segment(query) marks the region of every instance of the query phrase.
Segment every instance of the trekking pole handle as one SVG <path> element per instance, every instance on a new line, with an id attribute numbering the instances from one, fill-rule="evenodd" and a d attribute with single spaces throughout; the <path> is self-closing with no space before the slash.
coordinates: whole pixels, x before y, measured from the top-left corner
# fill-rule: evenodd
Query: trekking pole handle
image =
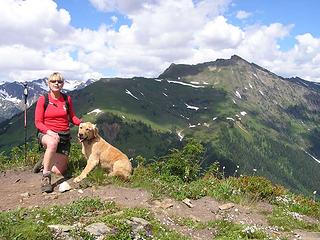
<path id="1" fill-rule="evenodd" d="M 25 103 L 26 105 L 27 103 L 28 91 L 27 84 L 26 82 L 24 85 L 23 83 L 24 87 L 24 91 L 23 91 Z"/>

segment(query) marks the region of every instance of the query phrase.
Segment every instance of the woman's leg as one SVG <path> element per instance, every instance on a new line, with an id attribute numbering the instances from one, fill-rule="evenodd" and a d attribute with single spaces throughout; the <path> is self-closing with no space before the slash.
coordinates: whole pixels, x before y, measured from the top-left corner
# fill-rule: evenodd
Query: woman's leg
<path id="1" fill-rule="evenodd" d="M 56 153 L 56 150 L 58 145 L 58 141 L 54 138 L 51 136 L 46 134 L 42 137 L 41 141 L 44 147 L 45 147 L 45 151 L 43 159 L 43 174 L 50 173 L 51 171 L 51 169 L 55 162 L 54 158 Z"/>
<path id="2" fill-rule="evenodd" d="M 63 175 L 66 170 L 67 170 L 68 162 L 68 156 L 60 153 L 55 153 L 54 156 L 54 163 L 51 169 L 51 173 L 52 172 L 59 175 Z"/>

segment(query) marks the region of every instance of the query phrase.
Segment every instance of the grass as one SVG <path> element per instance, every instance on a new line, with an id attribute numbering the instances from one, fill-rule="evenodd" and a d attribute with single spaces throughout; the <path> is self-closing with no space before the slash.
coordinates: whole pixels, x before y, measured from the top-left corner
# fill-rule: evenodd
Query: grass
<path id="1" fill-rule="evenodd" d="M 151 163 L 141 156 L 132 160 L 135 167 L 134 172 L 129 182 L 124 182 L 116 178 L 106 177 L 102 169 L 97 168 L 89 174 L 86 182 L 90 185 L 100 185 L 111 184 L 134 188 L 139 187 L 147 190 L 152 193 L 153 198 L 162 198 L 169 197 L 180 201 L 186 198 L 197 199 L 208 196 L 220 201 L 237 203 L 242 205 L 255 203 L 259 201 L 265 201 L 273 205 L 273 210 L 271 214 L 265 213 L 270 225 L 289 232 L 299 228 L 308 231 L 320 231 L 320 226 L 316 221 L 311 222 L 302 217 L 307 216 L 320 220 L 320 203 L 314 199 L 292 193 L 283 187 L 273 183 L 262 176 L 241 176 L 225 177 L 224 173 L 219 171 L 219 164 L 204 172 L 199 169 L 199 163 L 204 150 L 197 142 L 190 140 L 183 148 L 172 151 Z M 152 227 L 152 234 L 155 239 L 188 239 L 188 238 L 163 226 L 148 209 L 137 208 L 121 209 L 112 202 L 104 202 L 98 199 L 82 199 L 65 206 L 58 206 L 47 208 L 19 209 L 12 211 L 0 213 L 0 239 L 52 239 L 53 235 L 47 226 L 51 224 L 66 224 L 71 226 L 79 222 L 83 227 L 95 222 L 102 222 L 115 231 L 106 239 L 130 239 L 132 233 L 127 221 L 132 217 L 139 217 L 149 221 Z M 208 229 L 215 232 L 215 239 L 265 239 L 269 237 L 265 231 L 253 225 L 237 224 L 226 220 L 212 221 L 204 223 L 200 223 L 190 219 L 175 219 L 176 224 L 197 230 Z M 28 161 L 20 161 L 25 158 L 23 148 L 13 148 L 10 158 L 2 154 L 0 158 L 1 171 L 8 169 L 28 166 L 32 166 L 39 156 L 37 144 L 29 146 Z M 72 152 L 69 165 L 69 174 L 74 176 L 80 173 L 87 162 L 82 155 L 79 145 L 72 144 Z M 79 227 L 69 233 L 75 236 L 80 236 L 84 239 L 93 239 L 83 228 Z"/>
<path id="2" fill-rule="evenodd" d="M 292 212 L 285 208 L 279 207 L 275 207 L 271 215 L 268 216 L 268 221 L 270 225 L 280 227 L 285 231 L 291 231 L 297 229 L 304 229 L 308 231 L 312 231 L 319 232 L 320 230 L 320 225 L 315 223 L 311 223 L 307 222 L 304 220 L 302 215 L 296 212 Z"/>
<path id="3" fill-rule="evenodd" d="M 64 206 L 56 206 L 40 209 L 36 208 L 28 209 L 19 209 L 15 211 L 5 212 L 0 213 L 0 239 L 53 239 L 52 233 L 48 226 L 55 224 L 61 224 L 76 227 L 70 233 L 71 237 L 86 239 L 96 239 L 83 229 L 94 222 L 102 222 L 110 228 L 113 232 L 105 239 L 132 239 L 132 231 L 127 221 L 134 217 L 142 218 L 148 221 L 152 227 L 152 236 L 156 239 L 188 239 L 180 234 L 170 230 L 158 222 L 149 210 L 141 208 L 134 208 L 121 210 L 112 202 L 102 202 L 101 200 L 92 198 L 85 198 Z M 146 237 L 145 239 L 151 239 L 143 230 L 139 234 Z"/>

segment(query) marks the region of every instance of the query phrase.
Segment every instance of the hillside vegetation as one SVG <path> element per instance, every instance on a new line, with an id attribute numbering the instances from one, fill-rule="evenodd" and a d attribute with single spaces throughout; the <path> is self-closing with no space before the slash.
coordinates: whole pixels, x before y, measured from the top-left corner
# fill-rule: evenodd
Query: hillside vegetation
<path id="1" fill-rule="evenodd" d="M 179 147 L 183 138 L 192 137 L 201 142 L 206 150 L 201 164 L 202 172 L 206 171 L 214 162 L 218 162 L 225 175 L 232 176 L 235 172 L 263 176 L 275 183 L 281 184 L 295 192 L 310 195 L 317 189 L 320 176 L 318 159 L 320 150 L 319 145 L 319 86 L 299 79 L 284 79 L 254 64 L 250 63 L 236 56 L 230 59 L 194 65 L 172 65 L 156 79 L 141 78 L 137 77 L 130 79 L 102 79 L 81 90 L 71 93 L 76 111 L 84 120 L 95 122 L 104 138 L 127 153 L 130 157 L 143 156 L 147 162 L 151 162 L 166 154 L 170 148 Z M 0 125 L 0 149 L 7 152 L 13 147 L 23 144 L 23 114 L 20 114 Z M 28 109 L 28 139 L 33 139 L 35 131 L 33 124 L 34 105 Z M 74 140 L 77 129 L 73 128 Z"/>
<path id="2" fill-rule="evenodd" d="M 226 211 L 221 219 L 207 221 L 203 219 L 185 218 L 173 215 L 164 218 L 150 208 L 122 208 L 113 201 L 105 201 L 101 198 L 82 198 L 64 206 L 59 205 L 55 206 L 23 208 L 0 212 L 0 239 L 67 239 L 71 237 L 78 239 L 94 239 L 98 238 L 86 230 L 92 224 L 101 223 L 109 230 L 103 233 L 105 239 L 197 239 L 195 233 L 202 233 L 203 239 L 295 239 L 295 231 L 312 232 L 320 232 L 320 205 L 315 199 L 315 195 L 308 198 L 293 193 L 279 185 L 274 185 L 265 178 L 253 175 L 240 175 L 235 171 L 234 176 L 226 177 L 224 170 L 219 171 L 219 163 L 214 163 L 205 171 L 201 171 L 201 165 L 206 148 L 194 139 L 187 139 L 180 148 L 170 149 L 167 154 L 149 164 L 145 158 L 138 156 L 133 159 L 135 169 L 132 177 L 129 182 L 123 182 L 115 178 L 106 177 L 100 168 L 95 169 L 80 187 L 84 187 L 111 184 L 129 188 L 142 188 L 151 192 L 154 202 L 170 198 L 179 201 L 187 199 L 192 202 L 205 197 L 209 197 L 222 202 L 232 202 L 240 208 L 252 209 L 259 203 L 270 204 L 272 210 L 258 212 L 267 220 L 267 226 L 243 221 L 238 222 L 234 219 L 238 208 Z M 0 163 L 3 170 L 31 165 L 40 157 L 36 145 L 30 146 L 29 158 L 27 162 L 22 161 L 24 153 L 22 148 L 12 149 L 11 158 L 0 156 Z M 78 145 L 72 145 L 71 160 L 69 166 L 69 174 L 75 176 L 81 171 L 85 163 Z M 195 234 L 189 237 L 182 229 L 188 229 Z M 170 219 L 172 225 L 165 225 L 162 219 Z M 246 213 L 246 218 L 252 219 L 254 212 Z M 68 230 L 52 230 L 57 229 L 70 229 Z M 55 202 L 59 202 L 58 196 Z M 219 213 L 207 213 L 207 215 Z M 176 226 L 173 230 L 172 226 Z"/>

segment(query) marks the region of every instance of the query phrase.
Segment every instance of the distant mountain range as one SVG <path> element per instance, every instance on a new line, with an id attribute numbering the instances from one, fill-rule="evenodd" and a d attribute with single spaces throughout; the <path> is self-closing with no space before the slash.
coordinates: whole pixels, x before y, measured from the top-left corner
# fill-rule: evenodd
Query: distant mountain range
<path id="1" fill-rule="evenodd" d="M 314 190 L 319 191 L 320 167 L 320 87 L 318 83 L 309 82 L 299 78 L 283 78 L 253 63 L 250 63 L 238 56 L 233 56 L 229 59 L 224 59 L 193 65 L 173 64 L 157 78 L 103 78 L 81 89 L 70 92 L 72 96 L 75 110 L 78 116 L 96 123 L 102 136 L 132 157 L 141 155 L 152 161 L 165 154 L 171 148 L 176 147 L 187 137 L 196 138 L 204 144 L 206 152 L 202 166 L 207 169 L 214 161 L 219 161 L 226 175 L 249 174 L 262 175 L 297 192 L 311 194 Z M 23 114 L 20 113 L 0 124 L 0 151 L 23 144 Z M 31 140 L 35 135 L 34 120 L 34 104 L 28 111 L 28 136 Z M 78 129 L 74 128 L 72 134 Z"/>
<path id="2" fill-rule="evenodd" d="M 33 81 L 21 83 L 22 82 L 7 82 L 0 84 L 0 122 L 10 118 L 16 114 L 24 110 L 24 93 L 23 95 L 24 88 L 24 84 L 26 84 L 28 91 L 28 106 L 30 106 L 38 99 L 39 95 L 47 92 L 48 90 L 47 81 L 47 77 L 42 79 L 34 80 Z M 64 88 L 65 92 L 77 90 L 85 87 L 95 81 L 94 79 L 90 79 L 84 82 L 76 80 L 66 80 L 65 83 Z"/>

